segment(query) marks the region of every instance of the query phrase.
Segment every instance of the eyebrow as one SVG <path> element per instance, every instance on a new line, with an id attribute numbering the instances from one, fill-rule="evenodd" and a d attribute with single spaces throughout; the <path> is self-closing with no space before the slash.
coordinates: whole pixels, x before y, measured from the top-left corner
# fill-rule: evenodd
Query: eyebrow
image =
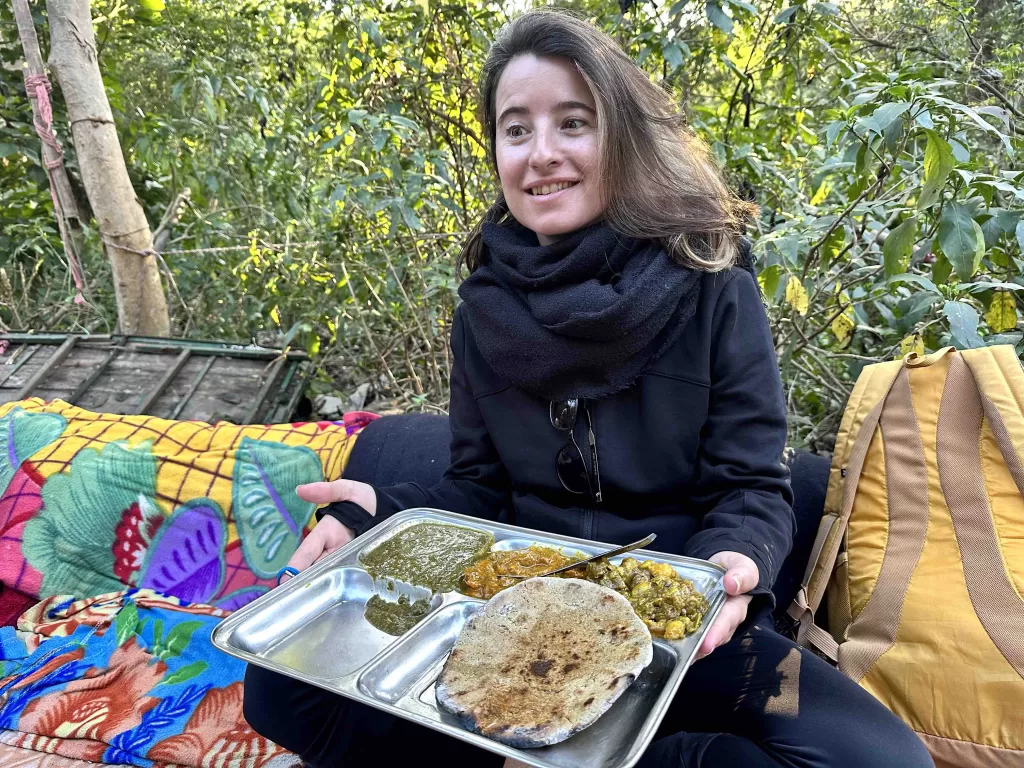
<path id="1" fill-rule="evenodd" d="M 566 111 L 576 109 L 582 109 L 592 114 L 596 114 L 595 109 L 582 102 L 570 100 L 560 102 L 555 106 L 555 111 Z M 514 114 L 529 115 L 529 110 L 526 106 L 514 105 L 504 109 L 498 118 L 497 123 L 499 124 L 508 116 Z"/>

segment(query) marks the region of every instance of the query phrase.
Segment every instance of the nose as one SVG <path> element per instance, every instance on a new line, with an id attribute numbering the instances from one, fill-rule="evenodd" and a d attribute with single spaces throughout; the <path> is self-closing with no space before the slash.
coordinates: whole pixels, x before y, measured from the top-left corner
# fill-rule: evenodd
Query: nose
<path id="1" fill-rule="evenodd" d="M 530 157 L 530 166 L 536 169 L 553 167 L 562 161 L 562 152 L 558 141 L 557 132 L 545 128 L 536 130 Z"/>

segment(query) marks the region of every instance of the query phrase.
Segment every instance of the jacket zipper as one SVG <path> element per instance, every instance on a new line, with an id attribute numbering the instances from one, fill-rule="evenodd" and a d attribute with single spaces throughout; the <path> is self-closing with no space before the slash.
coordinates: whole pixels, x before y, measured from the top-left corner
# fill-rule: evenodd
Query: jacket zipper
<path id="1" fill-rule="evenodd" d="M 589 508 L 584 508 L 583 513 L 582 538 L 589 539 L 593 539 L 593 532 L 594 512 Z"/>

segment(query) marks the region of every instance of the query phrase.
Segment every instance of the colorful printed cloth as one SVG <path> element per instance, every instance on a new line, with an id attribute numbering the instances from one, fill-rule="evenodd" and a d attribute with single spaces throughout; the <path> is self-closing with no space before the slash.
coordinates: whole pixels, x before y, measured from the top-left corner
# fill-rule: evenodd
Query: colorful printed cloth
<path id="1" fill-rule="evenodd" d="M 81 760 L 157 768 L 177 766 L 252 768 L 296 768 L 301 764 L 296 757 L 251 730 L 242 716 L 242 680 L 245 663 L 214 649 L 209 633 L 228 612 L 208 606 L 197 606 L 143 588 L 74 601 L 59 596 L 43 601 L 23 615 L 16 626 L 0 629 L 0 730 L 5 730 L 5 744 Z"/>
<path id="2" fill-rule="evenodd" d="M 0 732 L 0 765 L 4 768 L 94 768 L 95 764 L 70 758 L 25 749 L 13 745 L 23 736 L 15 732 Z M 123 764 L 114 768 L 124 768 Z"/>
<path id="3" fill-rule="evenodd" d="M 31 596 L 73 595 L 82 598 L 132 587 L 147 588 L 194 603 L 210 604 L 231 611 L 267 591 L 313 521 L 314 505 L 301 501 L 294 492 L 296 484 L 340 477 L 358 432 L 377 415 L 359 412 L 347 414 L 342 421 L 245 427 L 88 412 L 59 400 L 48 403 L 36 398 L 0 405 L 0 582 Z"/>

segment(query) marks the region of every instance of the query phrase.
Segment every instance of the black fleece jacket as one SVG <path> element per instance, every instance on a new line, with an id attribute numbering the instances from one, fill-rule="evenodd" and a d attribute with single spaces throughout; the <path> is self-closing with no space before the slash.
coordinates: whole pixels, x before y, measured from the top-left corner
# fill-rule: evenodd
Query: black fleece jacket
<path id="1" fill-rule="evenodd" d="M 411 483 L 376 489 L 377 509 L 374 517 L 352 502 L 335 503 L 322 510 L 360 533 L 404 508 L 430 507 L 613 544 L 623 544 L 656 532 L 655 550 L 706 559 L 723 549 L 744 553 L 758 565 L 760 580 L 754 594 L 767 595 L 792 544 L 795 527 L 788 470 L 781 460 L 786 436 L 786 412 L 776 357 L 758 287 L 749 273 L 736 267 L 728 272 L 704 275 L 698 310 L 676 343 L 628 389 L 587 403 L 594 423 L 603 502 L 565 492 L 557 477 L 555 457 L 566 437 L 549 422 L 549 402 L 504 382 L 485 362 L 475 344 L 464 304 L 455 311 L 451 343 L 454 357 L 450 399 L 451 462 L 439 485 L 430 489 Z M 577 418 L 576 438 L 588 460 L 586 419 Z"/>

